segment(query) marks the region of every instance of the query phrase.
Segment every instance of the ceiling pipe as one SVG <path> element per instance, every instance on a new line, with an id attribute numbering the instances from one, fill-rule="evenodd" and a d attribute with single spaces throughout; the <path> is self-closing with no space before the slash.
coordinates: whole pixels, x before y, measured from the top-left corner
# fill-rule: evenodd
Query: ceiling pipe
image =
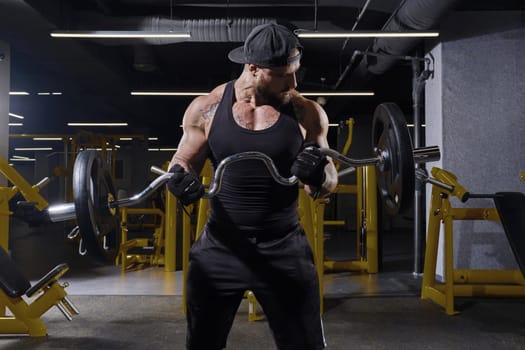
<path id="1" fill-rule="evenodd" d="M 349 85 L 360 85 L 361 88 L 372 76 L 382 74 L 389 70 L 397 61 L 399 56 L 405 56 L 419 44 L 423 39 L 419 38 L 377 38 L 371 46 L 363 53 L 354 53 L 349 62 L 334 85 L 334 89 L 339 88 L 348 78 L 350 72 L 355 81 Z M 383 31 L 396 31 L 415 30 L 422 31 L 432 29 L 437 26 L 440 22 L 461 0 L 404 0 L 394 12 L 381 29 Z M 366 56 L 366 52 L 369 52 L 376 55 Z"/>
<path id="2" fill-rule="evenodd" d="M 382 29 L 384 31 L 429 30 L 436 27 L 445 15 L 459 3 L 459 0 L 405 0 L 401 4 L 397 11 L 390 18 Z M 422 39 L 404 38 L 393 40 L 383 38 L 379 38 L 374 41 L 370 51 L 374 53 L 380 53 L 399 56 L 407 54 L 419 44 Z M 383 74 L 395 64 L 397 58 L 390 58 L 386 56 L 376 56 L 372 59 L 366 58 L 367 70 L 374 74 Z"/>

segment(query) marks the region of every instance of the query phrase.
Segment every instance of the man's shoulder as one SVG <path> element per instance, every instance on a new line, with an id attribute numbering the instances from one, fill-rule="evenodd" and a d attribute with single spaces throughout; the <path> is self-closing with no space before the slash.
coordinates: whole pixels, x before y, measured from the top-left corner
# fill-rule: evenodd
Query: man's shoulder
<path id="1" fill-rule="evenodd" d="M 192 104 L 194 108 L 203 109 L 207 109 L 213 106 L 218 104 L 221 100 L 223 96 L 226 85 L 226 83 L 220 85 L 216 87 L 207 94 L 196 97 L 193 101 Z"/>
<path id="2" fill-rule="evenodd" d="M 297 117 L 300 119 L 309 118 L 318 118 L 321 106 L 316 102 L 312 100 L 305 97 L 295 90 L 292 94 L 291 102 Z"/>

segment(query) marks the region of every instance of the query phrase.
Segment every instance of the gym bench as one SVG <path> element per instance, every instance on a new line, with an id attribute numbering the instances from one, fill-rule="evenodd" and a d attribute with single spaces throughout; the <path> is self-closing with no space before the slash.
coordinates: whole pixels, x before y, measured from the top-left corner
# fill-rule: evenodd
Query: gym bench
<path id="1" fill-rule="evenodd" d="M 0 245 L 0 304 L 3 308 L 0 318 L 0 334 L 7 335 L 17 335 L 22 334 L 34 337 L 47 336 L 47 329 L 40 317 L 53 306 L 57 307 L 70 322 L 73 315 L 79 314 L 78 308 L 68 299 L 65 290 L 67 283 L 60 285 L 57 280 L 68 271 L 69 266 L 64 263 L 58 265 L 50 271 L 32 286 L 29 281 L 21 272 L 5 250 Z M 7 315 L 6 308 L 11 312 L 12 316 Z M 32 297 L 37 297 L 32 302 L 28 302 Z"/>

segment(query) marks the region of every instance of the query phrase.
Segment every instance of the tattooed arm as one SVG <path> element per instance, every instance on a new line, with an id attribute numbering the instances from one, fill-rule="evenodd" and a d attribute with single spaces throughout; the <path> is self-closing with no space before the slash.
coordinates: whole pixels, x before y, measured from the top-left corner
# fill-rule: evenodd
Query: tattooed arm
<path id="1" fill-rule="evenodd" d="M 185 112 L 182 123 L 183 131 L 183 135 L 180 141 L 176 152 L 173 156 L 169 166 L 170 169 L 174 164 L 179 164 L 187 170 L 199 174 L 208 155 L 209 150 L 207 141 L 208 131 L 223 94 L 224 88 L 224 84 L 215 89 L 208 95 L 195 98 Z"/>

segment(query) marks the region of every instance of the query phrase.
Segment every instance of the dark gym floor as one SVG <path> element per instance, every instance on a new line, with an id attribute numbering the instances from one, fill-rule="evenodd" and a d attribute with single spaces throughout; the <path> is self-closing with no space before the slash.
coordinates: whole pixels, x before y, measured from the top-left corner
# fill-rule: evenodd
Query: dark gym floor
<path id="1" fill-rule="evenodd" d="M 324 326 L 329 350 L 354 349 L 525 349 L 525 298 L 507 299 L 502 298 L 484 299 L 463 298 L 457 300 L 456 307 L 462 313 L 449 317 L 439 306 L 419 298 L 421 277 L 413 275 L 412 248 L 412 232 L 386 232 L 382 237 L 383 259 L 381 272 L 372 275 L 356 272 L 333 273 L 325 275 Z M 13 218 L 10 232 L 12 257 L 29 279 L 36 280 L 60 262 L 69 262 L 71 269 L 61 280 L 69 282 L 68 293 L 81 313 L 69 323 L 55 307 L 42 316 L 50 334 L 42 339 L 16 336 L 0 337 L 0 349 L 184 349 L 185 337 L 185 321 L 181 307 L 181 272 L 164 272 L 163 267 L 150 267 L 122 273 L 119 266 L 97 266 L 75 253 L 75 248 L 64 242 L 64 229 L 56 224 L 34 228 Z M 228 340 L 228 349 L 275 349 L 266 320 L 247 322 L 248 305 L 243 301 Z M 334 258 L 351 258 L 354 235 L 342 231 L 326 236 L 326 254 Z"/>

